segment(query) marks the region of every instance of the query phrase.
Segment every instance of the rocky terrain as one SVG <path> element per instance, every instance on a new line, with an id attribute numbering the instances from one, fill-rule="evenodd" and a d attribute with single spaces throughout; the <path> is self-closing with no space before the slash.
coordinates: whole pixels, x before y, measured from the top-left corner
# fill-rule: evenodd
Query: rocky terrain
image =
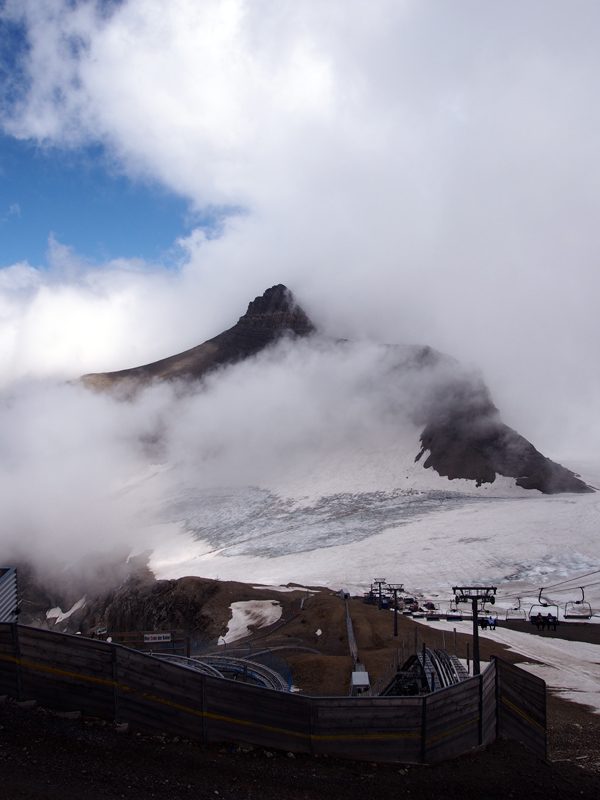
<path id="1" fill-rule="evenodd" d="M 117 576 L 103 589 L 97 584 L 92 590 L 74 576 L 64 582 L 52 582 L 35 575 L 25 566 L 18 567 L 21 601 L 20 623 L 64 633 L 80 633 L 91 636 L 100 628 L 109 633 L 139 631 L 180 631 L 191 637 L 198 647 L 215 645 L 220 636 L 225 634 L 230 616 L 229 608 L 232 602 L 276 599 L 288 614 L 303 593 L 301 589 L 279 592 L 272 589 L 231 581 L 226 582 L 195 577 L 188 577 L 176 580 L 156 580 L 142 558 L 129 563 L 123 570 L 120 583 L 115 583 Z M 60 608 L 64 616 L 48 617 L 47 610 Z"/>
<path id="2" fill-rule="evenodd" d="M 427 469 L 432 467 L 441 477 L 470 479 L 478 486 L 484 483 L 493 483 L 497 475 L 514 478 L 518 486 L 550 494 L 564 492 L 587 492 L 593 490 L 573 472 L 545 457 L 530 442 L 503 423 L 487 389 L 479 377 L 465 371 L 452 359 L 427 347 L 390 347 L 390 372 L 414 382 L 416 374 L 433 374 L 426 390 L 421 387 L 414 399 L 413 420 L 422 426 L 421 451 L 413 454 Z M 150 364 L 114 372 L 89 374 L 82 377 L 84 385 L 95 390 L 110 390 L 126 398 L 152 381 L 199 381 L 216 370 L 249 358 L 285 337 L 305 337 L 318 334 L 316 327 L 285 286 L 276 285 L 250 303 L 246 312 L 233 327 L 192 349 Z"/>
<path id="3" fill-rule="evenodd" d="M 93 718 L 67 719 L 42 708 L 25 709 L 11 703 L 0 704 L 0 761 L 4 795 L 14 800 L 105 800 L 168 798 L 175 800 L 202 798 L 230 800 L 320 800 L 325 797 L 352 800 L 377 800 L 385 795 L 401 798 L 447 798 L 451 800 L 503 800 L 524 797 L 546 800 L 596 800 L 600 787 L 598 773 L 588 769 L 584 750 L 598 736 L 598 724 L 583 712 L 563 715 L 561 705 L 550 704 L 551 744 L 550 764 L 536 759 L 517 743 L 502 740 L 483 750 L 436 766 L 405 766 L 398 764 L 378 764 L 304 755 L 292 757 L 284 752 L 232 745 L 202 746 L 176 737 L 135 735 Z M 552 751 L 553 730 L 560 732 L 560 749 Z"/>

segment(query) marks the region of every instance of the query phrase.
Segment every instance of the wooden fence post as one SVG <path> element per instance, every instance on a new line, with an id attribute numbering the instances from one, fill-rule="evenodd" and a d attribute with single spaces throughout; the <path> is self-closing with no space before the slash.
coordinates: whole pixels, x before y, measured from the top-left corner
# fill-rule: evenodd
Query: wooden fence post
<path id="1" fill-rule="evenodd" d="M 483 741 L 483 676 L 481 673 L 478 675 L 479 681 L 478 687 L 479 699 L 479 710 L 478 731 L 478 735 L 479 745 L 482 745 Z"/>
<path id="2" fill-rule="evenodd" d="M 427 697 L 423 696 L 421 699 L 422 704 L 421 717 L 421 759 L 422 763 L 426 763 L 427 753 Z"/>
<path id="3" fill-rule="evenodd" d="M 113 720 L 117 723 L 119 712 L 119 699 L 118 676 L 118 651 L 115 645 L 111 643 L 110 645 L 111 649 L 111 675 L 113 683 Z"/>
<path id="4" fill-rule="evenodd" d="M 499 735 L 499 718 L 500 714 L 499 703 L 499 675 L 498 662 L 496 656 L 492 656 L 492 662 L 494 667 L 495 675 L 495 685 L 494 689 L 495 705 L 495 740 L 497 740 Z"/>
<path id="5" fill-rule="evenodd" d="M 201 694 L 202 716 L 202 742 L 206 745 L 208 742 L 208 738 L 207 727 L 208 723 L 206 691 L 206 679 L 202 675 Z"/>

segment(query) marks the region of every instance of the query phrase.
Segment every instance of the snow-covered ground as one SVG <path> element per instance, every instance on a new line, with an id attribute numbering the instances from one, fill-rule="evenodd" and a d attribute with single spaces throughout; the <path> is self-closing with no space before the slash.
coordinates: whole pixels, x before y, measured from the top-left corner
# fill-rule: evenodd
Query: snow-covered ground
<path id="1" fill-rule="evenodd" d="M 171 505 L 164 520 L 161 542 L 155 549 L 150 563 L 159 578 L 170 578 L 193 575 L 277 585 L 289 582 L 364 590 L 375 576 L 383 575 L 388 581 L 401 582 L 411 591 L 437 596 L 441 602 L 450 599 L 453 584 L 491 583 L 498 586 L 499 608 L 511 608 L 522 595 L 524 605 L 535 602 L 539 589 L 600 568 L 600 493 L 549 496 L 510 487 L 507 480 L 477 489 L 467 481 L 450 481 L 411 463 L 414 485 L 420 469 L 432 486 L 424 488 L 406 487 L 376 491 L 360 491 L 350 491 L 349 479 L 344 492 L 285 497 L 257 488 L 214 491 L 211 495 L 180 487 L 178 505 Z M 574 582 L 569 590 L 548 594 L 561 608 L 582 596 Z M 587 579 L 586 598 L 600 610 L 600 574 Z M 339 473 L 330 484 L 324 479 L 323 491 L 345 488 Z M 600 469 L 593 475 L 587 468 L 586 479 L 600 486 Z"/>
<path id="2" fill-rule="evenodd" d="M 600 646 L 588 643 L 568 641 L 554 636 L 541 636 L 505 629 L 501 624 L 493 631 L 480 631 L 480 636 L 499 642 L 528 659 L 539 663 L 521 663 L 520 666 L 543 679 L 549 687 L 566 699 L 590 706 L 600 714 Z M 428 626 L 447 631 L 449 624 L 459 632 L 468 634 L 472 633 L 472 622 L 432 622 L 418 621 Z"/>
<path id="3" fill-rule="evenodd" d="M 259 628 L 273 624 L 281 618 L 282 608 L 279 602 L 270 600 L 236 601 L 230 605 L 231 615 L 225 635 L 219 639 L 219 644 L 231 643 L 246 636 L 250 633 L 250 627 Z"/>
<path id="4" fill-rule="evenodd" d="M 160 510 L 160 534 L 150 564 L 159 578 L 172 578 L 195 575 L 276 586 L 290 582 L 311 586 L 344 587 L 357 593 L 366 590 L 376 575 L 404 585 L 412 593 L 435 600 L 447 609 L 454 585 L 492 584 L 498 587 L 496 610 L 500 618 L 521 599 L 521 609 L 528 614 L 543 586 L 545 601 L 556 604 L 561 617 L 567 603 L 581 599 L 580 585 L 586 586 L 585 596 L 594 609 L 593 621 L 600 621 L 600 493 L 549 496 L 521 489 L 505 477 L 477 489 L 472 482 L 446 480 L 414 460 L 419 437 L 411 441 L 378 442 L 372 450 L 353 447 L 344 453 L 321 453 L 317 462 L 291 464 L 268 484 L 199 490 L 176 480 Z M 528 667 L 567 697 L 600 708 L 600 647 L 503 630 L 486 633 L 540 664 Z M 566 466 L 578 471 L 590 485 L 600 486 L 600 463 L 580 465 L 565 459 Z M 238 627 L 233 619 L 228 641 Z M 469 622 L 456 624 L 470 632 Z M 248 625 L 239 618 L 240 630 Z"/>

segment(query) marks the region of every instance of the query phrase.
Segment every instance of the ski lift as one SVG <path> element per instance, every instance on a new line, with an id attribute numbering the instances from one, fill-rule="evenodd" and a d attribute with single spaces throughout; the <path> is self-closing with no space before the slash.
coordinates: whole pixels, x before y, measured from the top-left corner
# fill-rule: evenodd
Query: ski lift
<path id="1" fill-rule="evenodd" d="M 449 607 L 446 613 L 446 619 L 449 621 L 455 620 L 456 621 L 462 621 L 463 617 L 462 609 L 459 609 L 456 600 L 450 600 Z"/>
<path id="2" fill-rule="evenodd" d="M 521 606 L 521 599 L 519 596 L 517 599 L 517 606 L 506 610 L 505 615 L 506 620 L 514 619 L 521 620 L 526 620 L 526 615 L 525 611 Z"/>
<path id="3" fill-rule="evenodd" d="M 548 614 L 550 609 L 554 609 L 553 615 L 558 619 L 559 615 L 559 608 L 557 604 L 549 602 L 547 599 L 542 597 L 542 593 L 545 587 L 539 588 L 538 602 L 533 604 L 530 608 L 528 616 L 532 623 L 539 612 L 542 615 Z M 545 614 L 542 611 L 543 608 L 545 610 Z"/>
<path id="4" fill-rule="evenodd" d="M 582 595 L 580 600 L 569 601 L 565 604 L 564 617 L 566 619 L 590 619 L 593 614 L 592 608 L 589 602 L 585 601 L 584 587 L 579 587 Z"/>

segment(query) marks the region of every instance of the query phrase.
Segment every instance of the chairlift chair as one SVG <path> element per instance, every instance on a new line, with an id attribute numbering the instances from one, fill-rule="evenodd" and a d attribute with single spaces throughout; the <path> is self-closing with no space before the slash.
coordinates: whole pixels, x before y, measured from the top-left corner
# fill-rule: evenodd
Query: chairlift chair
<path id="1" fill-rule="evenodd" d="M 528 617 L 532 623 L 539 612 L 542 616 L 552 613 L 558 621 L 559 615 L 559 608 L 557 604 L 549 602 L 547 598 L 543 598 L 542 594 L 544 587 L 539 588 L 538 602 L 533 604 L 532 605 L 529 610 Z"/>
<path id="2" fill-rule="evenodd" d="M 581 599 L 577 600 L 569 601 L 565 604 L 564 617 L 566 619 L 590 619 L 593 614 L 592 608 L 589 602 L 585 601 L 584 587 L 579 587 L 581 592 Z"/>
<path id="3" fill-rule="evenodd" d="M 430 603 L 425 604 L 426 612 L 426 619 L 430 621 L 438 621 L 441 615 L 439 603 L 428 602 Z"/>
<path id="4" fill-rule="evenodd" d="M 517 600 L 517 606 L 506 610 L 505 615 L 505 619 L 507 620 L 511 619 L 524 620 L 526 619 L 526 614 L 525 610 L 521 606 L 521 600 L 520 596 Z"/>
<path id="5" fill-rule="evenodd" d="M 455 600 L 451 600 L 448 607 L 446 614 L 446 619 L 449 621 L 453 620 L 458 621 L 462 621 L 463 617 L 463 613 L 461 609 L 458 608 L 458 605 Z"/>

